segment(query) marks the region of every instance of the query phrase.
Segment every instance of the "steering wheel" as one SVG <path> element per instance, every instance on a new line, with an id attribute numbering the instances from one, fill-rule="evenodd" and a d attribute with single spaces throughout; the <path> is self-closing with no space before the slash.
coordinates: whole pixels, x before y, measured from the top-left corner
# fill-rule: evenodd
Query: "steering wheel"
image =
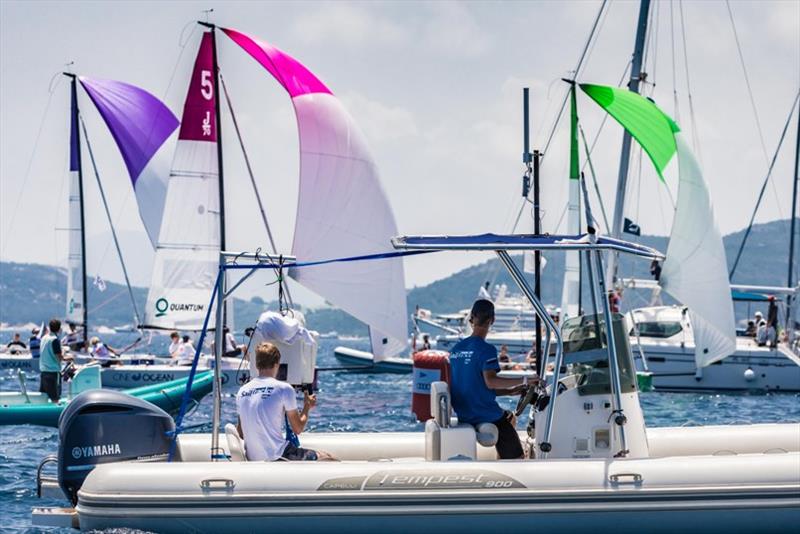
<path id="1" fill-rule="evenodd" d="M 515 410 L 515 415 L 520 416 L 528 405 L 532 403 L 538 392 L 539 387 L 533 386 L 528 386 L 528 388 L 521 394 Z"/>

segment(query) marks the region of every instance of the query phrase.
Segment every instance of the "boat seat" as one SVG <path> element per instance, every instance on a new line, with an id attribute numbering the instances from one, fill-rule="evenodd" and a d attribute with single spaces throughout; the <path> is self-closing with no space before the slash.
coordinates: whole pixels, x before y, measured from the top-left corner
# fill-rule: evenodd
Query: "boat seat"
<path id="1" fill-rule="evenodd" d="M 472 425 L 459 423 L 452 416 L 452 411 L 448 386 L 446 382 L 438 381 L 431 383 L 431 412 L 434 417 L 426 422 L 425 431 L 425 456 L 427 461 L 466 460 L 475 460 L 477 456 L 476 430 Z"/>
<path id="2" fill-rule="evenodd" d="M 244 441 L 239 435 L 237 427 L 231 423 L 227 423 L 224 428 L 228 447 L 231 461 L 247 461 Z"/>

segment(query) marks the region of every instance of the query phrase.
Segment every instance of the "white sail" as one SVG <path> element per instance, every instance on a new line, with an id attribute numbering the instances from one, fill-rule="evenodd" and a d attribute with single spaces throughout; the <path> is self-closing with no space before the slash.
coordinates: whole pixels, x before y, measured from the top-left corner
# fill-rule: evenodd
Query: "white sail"
<path id="1" fill-rule="evenodd" d="M 727 271 L 727 262 L 721 234 L 716 223 L 708 189 L 697 162 L 682 134 L 678 131 L 675 135 L 680 176 L 676 211 L 660 281 L 662 287 L 684 305 L 688 307 L 695 340 L 695 360 L 698 368 L 707 366 L 726 357 L 734 352 L 736 345 L 733 307 Z"/>
<path id="2" fill-rule="evenodd" d="M 580 281 L 580 253 L 576 251 L 567 251 L 565 255 L 565 266 L 561 305 L 561 321 L 571 317 L 577 317 L 579 313 Z M 567 214 L 567 235 L 578 235 L 580 231 L 580 179 L 569 179 L 569 194 Z"/>
<path id="3" fill-rule="evenodd" d="M 69 210 L 68 245 L 66 309 L 66 318 L 68 322 L 83 323 L 83 291 L 85 281 L 83 277 L 82 262 L 83 255 L 81 241 L 82 230 L 81 223 L 80 187 L 77 167 L 69 171 Z"/>
<path id="4" fill-rule="evenodd" d="M 144 327 L 183 330 L 201 330 L 218 271 L 220 244 L 220 223 L 219 180 L 217 150 L 217 130 L 215 122 L 212 49 L 211 36 L 207 31 L 203 36 L 187 94 L 175 154 L 169 179 L 163 217 L 159 234 L 151 283 L 145 311 Z M 208 327 L 214 328 L 213 312 Z"/>

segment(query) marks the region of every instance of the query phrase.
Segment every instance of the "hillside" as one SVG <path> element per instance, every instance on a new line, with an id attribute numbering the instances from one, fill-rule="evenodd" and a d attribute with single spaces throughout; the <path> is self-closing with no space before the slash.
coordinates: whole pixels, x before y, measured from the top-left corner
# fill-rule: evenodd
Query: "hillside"
<path id="1" fill-rule="evenodd" d="M 15 324 L 30 322 L 37 323 L 47 318 L 64 314 L 65 270 L 50 266 L 2 262 L 0 266 L 0 322 Z M 478 289 L 485 281 L 492 280 L 515 287 L 497 259 L 473 266 L 425 286 L 412 288 L 408 294 L 409 311 L 416 305 L 441 313 L 456 311 L 469 306 L 477 294 Z M 734 279 L 738 283 L 750 283 L 764 285 L 786 285 L 789 221 L 776 221 L 754 227 Z M 89 292 L 92 323 L 113 326 L 134 324 L 133 314 L 126 288 L 119 284 L 108 282 L 106 290 L 102 292 L 92 285 Z M 309 326 L 321 332 L 335 331 L 350 335 L 366 335 L 366 326 L 339 310 L 328 308 L 305 310 Z M 559 304 L 565 256 L 558 253 L 548 253 L 542 279 L 543 299 L 546 303 Z M 246 321 L 254 319 L 263 309 L 276 307 L 275 303 L 266 302 L 257 296 L 248 301 L 236 299 L 234 313 L 239 328 L 243 328 Z M 648 262 L 625 259 L 620 266 L 623 276 L 648 277 Z M 744 232 L 738 232 L 725 237 L 727 256 L 731 264 Z M 641 236 L 640 243 L 665 251 L 666 238 L 654 236 Z M 133 290 L 140 310 L 144 307 L 147 289 L 138 287 Z"/>

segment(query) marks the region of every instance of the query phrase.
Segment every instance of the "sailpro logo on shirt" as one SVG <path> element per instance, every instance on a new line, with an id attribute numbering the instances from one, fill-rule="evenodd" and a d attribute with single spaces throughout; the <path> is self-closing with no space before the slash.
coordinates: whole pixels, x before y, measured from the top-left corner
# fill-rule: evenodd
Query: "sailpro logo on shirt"
<path id="1" fill-rule="evenodd" d="M 475 351 L 460 351 L 451 354 L 449 358 L 451 362 L 455 360 L 464 360 L 464 364 L 469 364 Z"/>
<path id="2" fill-rule="evenodd" d="M 240 397 L 249 397 L 256 394 L 261 394 L 261 398 L 267 398 L 271 396 L 275 389 L 274 385 L 255 388 L 241 392 Z"/>

